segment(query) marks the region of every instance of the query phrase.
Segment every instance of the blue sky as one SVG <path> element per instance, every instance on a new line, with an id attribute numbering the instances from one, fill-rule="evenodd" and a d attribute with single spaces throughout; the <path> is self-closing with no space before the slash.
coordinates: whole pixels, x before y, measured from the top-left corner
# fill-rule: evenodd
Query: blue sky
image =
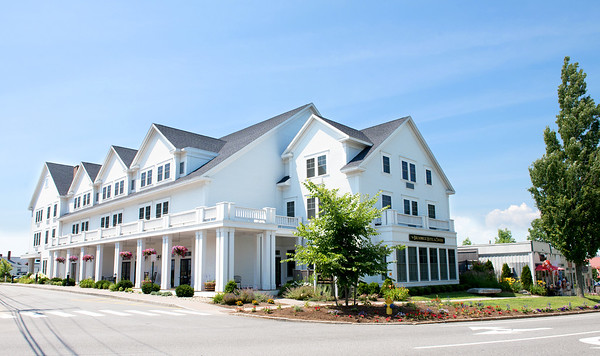
<path id="1" fill-rule="evenodd" d="M 359 129 L 411 114 L 458 193 L 450 200 L 460 242 L 468 235 L 472 241 L 486 243 L 500 228 L 509 227 L 518 241 L 526 239 L 527 227 L 537 211 L 529 194 L 528 166 L 545 152 L 541 134 L 546 125 L 553 127 L 558 108 L 556 96 L 564 56 L 568 55 L 587 72 L 588 94 L 600 101 L 600 2 L 590 1 L 506 1 L 497 3 L 476 1 L 372 2 L 313 1 L 257 2 L 159 2 L 155 1 L 49 2 L 5 2 L 0 13 L 0 149 L 5 168 L 0 188 L 4 201 L 0 208 L 0 252 L 25 253 L 31 215 L 27 208 L 44 161 L 73 164 L 83 161 L 102 163 L 111 144 L 138 148 L 150 125 L 154 122 L 217 137 L 312 101 L 324 116 Z"/>

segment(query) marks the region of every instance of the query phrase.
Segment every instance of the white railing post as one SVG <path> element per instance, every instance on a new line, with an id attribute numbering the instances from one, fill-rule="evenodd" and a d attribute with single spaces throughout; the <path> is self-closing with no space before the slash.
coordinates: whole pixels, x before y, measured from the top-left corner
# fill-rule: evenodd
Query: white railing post
<path id="1" fill-rule="evenodd" d="M 138 231 L 136 232 L 140 233 L 144 231 L 144 220 L 138 220 Z"/>
<path id="2" fill-rule="evenodd" d="M 170 214 L 169 216 L 168 214 L 163 216 L 164 219 L 163 224 L 164 222 L 163 227 L 164 229 L 168 229 L 170 226 Z"/>
<path id="3" fill-rule="evenodd" d="M 217 221 L 221 221 L 224 220 L 227 215 L 226 214 L 226 204 L 228 204 L 224 202 L 220 202 L 216 204 L 216 219 Z"/>
<path id="4" fill-rule="evenodd" d="M 262 209 L 265 211 L 265 223 L 270 224 L 276 224 L 276 208 L 266 207 Z"/>
<path id="5" fill-rule="evenodd" d="M 121 225 L 117 225 L 116 230 L 116 235 L 119 236 L 122 234 L 122 227 Z"/>
<path id="6" fill-rule="evenodd" d="M 423 224 L 423 228 L 425 229 L 429 229 L 429 217 L 425 216 L 422 217 Z"/>

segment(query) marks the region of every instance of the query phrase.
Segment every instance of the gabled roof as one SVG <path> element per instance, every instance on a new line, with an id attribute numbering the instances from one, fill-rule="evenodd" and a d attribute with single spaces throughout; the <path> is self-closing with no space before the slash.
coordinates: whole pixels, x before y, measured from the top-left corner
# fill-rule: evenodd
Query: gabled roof
<path id="1" fill-rule="evenodd" d="M 74 167 L 72 166 L 46 162 L 46 165 L 58 191 L 61 196 L 66 195 L 73 179 L 74 174 Z"/>
<path id="2" fill-rule="evenodd" d="M 137 150 L 119 146 L 112 145 L 112 147 L 126 167 L 129 168 L 134 158 L 137 153 Z"/>
<path id="3" fill-rule="evenodd" d="M 222 148 L 225 143 L 224 141 L 214 138 L 186 131 L 181 130 L 158 124 L 152 124 L 175 148 L 180 149 L 190 147 L 216 153 Z"/>
<path id="4" fill-rule="evenodd" d="M 368 143 L 372 143 L 368 136 L 363 133 L 363 132 L 336 122 L 319 116 L 320 118 L 332 126 L 346 134 L 350 137 Z"/>
<path id="5" fill-rule="evenodd" d="M 86 162 L 81 162 L 82 165 L 93 183 L 97 176 L 97 175 L 100 170 L 102 166 L 98 164 Z"/>
<path id="6" fill-rule="evenodd" d="M 358 154 L 346 165 L 341 170 L 357 167 L 373 152 L 376 152 L 377 148 L 403 123 L 410 117 L 404 117 L 399 119 L 391 121 L 371 127 L 359 131 L 366 136 L 373 145 L 365 148 Z"/>
<path id="7" fill-rule="evenodd" d="M 225 143 L 218 152 L 218 156 L 213 159 L 185 178 L 204 174 L 262 136 L 295 115 L 308 108 L 312 108 L 316 113 L 316 109 L 312 103 L 310 103 L 297 108 L 251 126 L 220 138 Z"/>

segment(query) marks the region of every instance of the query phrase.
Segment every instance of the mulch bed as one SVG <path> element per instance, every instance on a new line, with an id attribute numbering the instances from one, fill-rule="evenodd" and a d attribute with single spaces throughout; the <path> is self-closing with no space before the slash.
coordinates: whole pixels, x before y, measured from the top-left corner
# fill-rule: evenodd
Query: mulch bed
<path id="1" fill-rule="evenodd" d="M 249 311 L 242 308 L 236 308 L 236 314 L 285 319 L 324 322 L 364 323 L 402 323 L 406 324 L 440 322 L 460 321 L 505 318 L 514 318 L 536 316 L 545 316 L 600 311 L 600 304 L 589 307 L 570 307 L 535 309 L 526 308 L 516 309 L 509 309 L 508 305 L 486 306 L 478 303 L 460 302 L 449 303 L 433 302 L 419 302 L 399 305 L 394 307 L 391 315 L 387 315 L 385 306 L 376 305 L 344 306 L 312 306 L 279 308 L 273 305 L 257 308 L 253 311 Z"/>

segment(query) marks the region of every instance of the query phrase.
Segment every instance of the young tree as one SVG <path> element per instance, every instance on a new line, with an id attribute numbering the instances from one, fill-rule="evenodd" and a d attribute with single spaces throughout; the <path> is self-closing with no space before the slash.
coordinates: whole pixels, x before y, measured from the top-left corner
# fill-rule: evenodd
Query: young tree
<path id="1" fill-rule="evenodd" d="M 4 259 L 0 259 L 0 278 L 4 278 L 5 283 L 8 276 L 10 278 L 11 275 L 10 272 L 13 268 L 11 264 L 7 261 Z"/>
<path id="2" fill-rule="evenodd" d="M 502 243 L 515 243 L 516 241 L 512 236 L 512 235 L 511 231 L 506 228 L 504 229 L 498 229 L 498 235 L 495 240 L 496 245 L 497 244 Z"/>
<path id="3" fill-rule="evenodd" d="M 472 243 L 469 237 L 467 237 L 463 240 L 462 244 L 463 246 L 472 245 Z"/>
<path id="4" fill-rule="evenodd" d="M 547 242 L 547 235 L 543 228 L 542 220 L 539 218 L 537 218 L 531 221 L 531 228 L 528 229 L 529 234 L 526 240 L 535 241 Z"/>
<path id="5" fill-rule="evenodd" d="M 319 212 L 318 216 L 309 220 L 308 224 L 300 224 L 295 234 L 302 237 L 307 241 L 305 246 L 297 245 L 295 255 L 290 258 L 300 264 L 315 265 L 316 272 L 326 277 L 335 277 L 339 286 L 344 289 L 346 306 L 348 303 L 350 287 L 356 287 L 360 278 L 366 275 L 376 275 L 387 273 L 388 269 L 386 258 L 396 248 L 390 248 L 380 243 L 373 243 L 371 237 L 379 235 L 372 222 L 381 215 L 381 210 L 375 207 L 379 196 L 371 198 L 367 196 L 345 194 L 339 197 L 337 189 L 330 190 L 321 185 L 317 185 L 308 181 L 305 186 L 313 197 L 318 200 Z"/>
<path id="6" fill-rule="evenodd" d="M 504 281 L 505 278 L 508 278 L 512 276 L 512 273 L 507 263 L 504 263 L 502 267 L 501 274 L 501 282 Z"/>
<path id="7" fill-rule="evenodd" d="M 521 285 L 522 283 L 524 289 L 529 290 L 530 290 L 533 284 L 533 280 L 530 267 L 527 264 L 523 266 L 521 274 Z"/>
<path id="8" fill-rule="evenodd" d="M 560 109 L 556 122 L 558 127 L 559 140 L 556 132 L 547 127 L 544 132 L 544 139 L 546 146 L 546 153 L 539 159 L 535 161 L 529 169 L 532 185 L 530 191 L 541 214 L 541 225 L 548 236 L 544 239 L 558 250 L 569 260 L 576 264 L 576 275 L 577 295 L 582 297 L 584 284 L 582 268 L 586 260 L 595 256 L 600 246 L 600 157 L 599 144 L 600 134 L 599 127 L 600 107 L 595 104 L 593 99 L 586 95 L 585 73 L 578 69 L 578 63 L 569 63 L 570 58 L 566 56 L 561 74 L 562 82 L 558 88 L 558 98 Z"/>

